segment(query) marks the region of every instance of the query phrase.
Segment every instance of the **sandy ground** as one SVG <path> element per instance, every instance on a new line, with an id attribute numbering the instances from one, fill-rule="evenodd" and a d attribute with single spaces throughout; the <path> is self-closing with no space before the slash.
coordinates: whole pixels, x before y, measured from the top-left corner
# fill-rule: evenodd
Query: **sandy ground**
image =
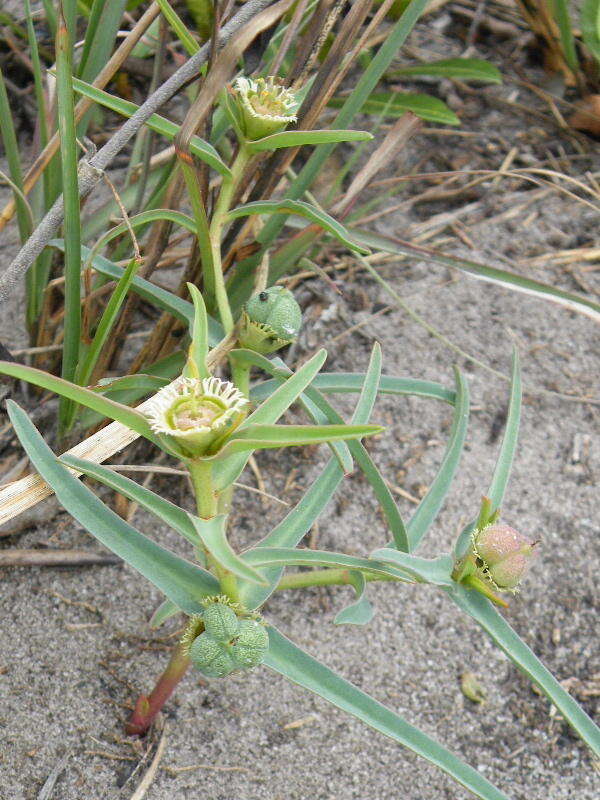
<path id="1" fill-rule="evenodd" d="M 467 352 L 507 374 L 513 342 L 520 348 L 526 394 L 520 445 L 502 519 L 543 540 L 532 572 L 505 615 L 517 631 L 592 714 L 597 713 L 600 671 L 597 643 L 598 477 L 600 473 L 599 405 L 561 400 L 540 389 L 599 399 L 598 332 L 590 320 L 558 307 L 477 282 L 417 261 L 397 262 L 382 271 L 416 311 Z M 67 759 L 52 796 L 55 800 L 129 799 L 149 761 L 138 767 L 139 752 L 122 734 L 127 707 L 139 691 L 149 689 L 166 660 L 178 623 L 173 620 L 153 635 L 146 622 L 160 600 L 158 592 L 127 566 L 75 569 L 12 569 L 0 574 L 1 649 L 0 654 L 0 799 L 33 800 L 60 759 Z M 487 637 L 436 589 L 384 585 L 368 589 L 378 614 L 367 628 L 332 626 L 334 614 L 351 598 L 349 589 L 280 593 L 268 603 L 265 616 L 303 647 L 471 763 L 514 800 L 595 800 L 600 792 L 600 779 L 585 748 Z M 190 672 L 166 708 L 166 748 L 147 800 L 345 800 L 349 799 L 458 800 L 468 796 L 439 771 L 310 694 L 261 668 L 245 676 L 207 683 Z M 400 311 L 394 310 L 331 344 L 327 370 L 364 370 L 373 340 L 382 342 L 385 373 L 452 383 L 452 365 L 457 362 L 468 377 L 473 404 L 468 441 L 459 472 L 443 510 L 419 552 L 425 556 L 446 552 L 463 524 L 472 517 L 489 482 L 498 450 L 498 423 L 506 406 L 507 384 L 450 351 Z M 473 247 L 455 240 L 447 249 L 501 267 L 510 262 L 518 271 L 577 291 L 571 276 L 547 263 L 536 270 L 522 260 L 556 249 L 593 242 L 594 212 L 567 198 L 543 197 L 516 219 L 497 216 L 531 199 L 530 192 L 496 193 L 461 218 Z M 451 418 L 451 408 L 417 398 L 379 401 L 373 418 L 389 428 L 370 450 L 390 480 L 414 495 L 430 483 L 443 455 Z M 317 280 L 303 286 L 298 295 L 308 306 L 298 359 L 389 302 L 382 290 L 360 274 L 344 284 L 341 299 Z M 365 555 L 388 538 L 367 484 L 356 474 L 348 478 L 318 524 L 317 546 Z M 291 452 L 260 457 L 268 490 L 280 495 L 293 468 L 297 484 L 284 499 L 294 502 L 315 477 L 326 455 Z M 100 547 L 64 515 L 17 537 L 0 540 L 0 547 Z M 255 496 L 240 492 L 236 516 L 239 545 L 264 535 L 283 514 L 279 505 L 264 507 Z M 393 215 L 375 224 L 379 230 L 402 234 L 444 208 L 440 205 Z M 21 300 L 1 312 L 0 339 L 13 350 L 27 341 L 20 327 Z M 134 524 L 166 545 L 187 552 L 175 535 L 141 512 Z M 472 671 L 488 694 L 486 704 L 475 705 L 461 694 L 460 675 Z M 12 230 L 2 238 L 3 264 L 15 250 Z M 153 485 L 176 497 L 180 485 L 164 478 Z M 417 147 L 436 149 L 440 137 L 424 136 Z M 408 519 L 416 506 L 398 496 L 399 508 Z M 349 411 L 348 399 L 340 399 L 339 409 Z M 535 212 L 535 219 L 523 226 L 523 217 Z M 456 136 L 456 150 L 467 146 Z"/>

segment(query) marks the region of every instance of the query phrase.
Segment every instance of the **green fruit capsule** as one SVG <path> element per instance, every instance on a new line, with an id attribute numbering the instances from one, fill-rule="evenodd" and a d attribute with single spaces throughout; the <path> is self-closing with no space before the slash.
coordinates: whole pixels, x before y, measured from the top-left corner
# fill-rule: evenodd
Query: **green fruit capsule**
<path id="1" fill-rule="evenodd" d="M 205 632 L 196 638 L 191 644 L 189 652 L 190 658 L 195 667 L 201 672 L 208 677 L 224 677 L 234 671 L 238 666 L 233 658 L 229 648 L 225 645 L 217 641 L 209 634 Z"/>
<path id="2" fill-rule="evenodd" d="M 218 642 L 227 643 L 236 635 L 240 621 L 232 608 L 222 603 L 217 602 L 206 607 L 202 615 L 204 623 L 205 631 L 209 634 Z"/>
<path id="3" fill-rule="evenodd" d="M 271 353 L 292 342 L 297 338 L 302 324 L 302 314 L 298 304 L 290 291 L 281 286 L 273 286 L 255 295 L 249 299 L 242 314 L 239 333 L 239 341 L 242 346 L 263 354 Z"/>
<path id="4" fill-rule="evenodd" d="M 241 620 L 239 626 L 237 635 L 235 639 L 231 650 L 231 654 L 238 667 L 244 669 L 248 669 L 258 665 L 262 662 L 267 652 L 269 643 L 268 634 L 264 626 L 255 620 Z"/>

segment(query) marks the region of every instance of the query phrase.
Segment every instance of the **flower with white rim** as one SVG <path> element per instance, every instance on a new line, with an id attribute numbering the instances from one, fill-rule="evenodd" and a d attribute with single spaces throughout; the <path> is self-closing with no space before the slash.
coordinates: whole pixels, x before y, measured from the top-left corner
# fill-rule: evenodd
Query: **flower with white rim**
<path id="1" fill-rule="evenodd" d="M 238 102 L 238 107 L 241 113 L 241 121 L 244 134 L 249 140 L 256 140 L 283 130 L 288 124 L 297 120 L 295 113 L 299 104 L 295 92 L 277 83 L 277 78 L 272 76 L 265 78 L 259 78 L 255 80 L 244 77 L 238 77 L 234 84 L 234 88 Z"/>
<path id="2" fill-rule="evenodd" d="M 161 438 L 165 438 L 167 443 L 175 446 L 184 456 L 192 458 L 205 455 L 214 444 L 236 428 L 243 420 L 248 402 L 246 398 L 233 384 L 214 377 L 198 379 L 181 376 L 170 385 L 162 389 L 148 402 L 145 412 L 153 431 Z"/>

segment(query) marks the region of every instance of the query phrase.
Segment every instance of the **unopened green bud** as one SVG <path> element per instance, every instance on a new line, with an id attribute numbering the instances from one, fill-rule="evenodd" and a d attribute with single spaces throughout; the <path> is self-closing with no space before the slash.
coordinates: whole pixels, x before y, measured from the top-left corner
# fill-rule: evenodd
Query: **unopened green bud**
<path id="1" fill-rule="evenodd" d="M 295 113 L 299 104 L 295 93 L 279 84 L 276 77 L 259 78 L 255 80 L 244 77 L 238 77 L 234 84 L 234 89 L 242 130 L 247 139 L 256 140 L 284 130 L 289 123 L 297 121 Z"/>
<path id="2" fill-rule="evenodd" d="M 251 297 L 248 301 L 242 313 L 238 335 L 238 339 L 241 346 L 259 353 L 266 354 L 271 353 L 295 341 L 299 333 L 302 322 L 302 312 L 292 293 L 283 287 L 273 286 Z"/>
<path id="3" fill-rule="evenodd" d="M 532 541 L 508 525 L 495 523 L 478 532 L 474 538 L 474 555 L 482 561 L 481 570 L 490 577 L 493 582 L 499 589 L 515 590 L 527 570 L 533 554 L 536 542 Z"/>

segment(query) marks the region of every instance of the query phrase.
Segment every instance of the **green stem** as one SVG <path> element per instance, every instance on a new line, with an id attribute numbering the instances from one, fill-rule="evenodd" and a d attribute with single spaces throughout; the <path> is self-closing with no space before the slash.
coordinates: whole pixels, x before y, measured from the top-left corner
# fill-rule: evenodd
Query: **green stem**
<path id="1" fill-rule="evenodd" d="M 228 299 L 222 267 L 221 252 L 221 242 L 223 229 L 227 222 L 227 217 L 232 200 L 241 180 L 250 155 L 242 141 L 231 169 L 231 177 L 224 177 L 222 183 L 218 198 L 213 211 L 209 232 L 212 255 L 215 294 L 221 320 L 227 334 L 231 333 L 234 327 L 234 322 Z"/>
<path id="2" fill-rule="evenodd" d="M 283 576 L 276 588 L 278 590 L 305 588 L 316 586 L 341 585 L 348 585 L 352 583 L 350 574 L 350 570 L 343 568 L 333 569 L 315 570 L 288 574 Z M 365 580 L 369 582 L 378 581 L 401 581 L 395 577 L 383 574 L 364 572 Z"/>
<path id="3" fill-rule="evenodd" d="M 194 490 L 198 514 L 202 519 L 211 519 L 219 513 L 219 494 L 215 491 L 212 476 L 212 463 L 199 460 L 188 463 L 188 467 Z M 239 594 L 236 576 L 222 566 L 207 549 L 206 552 L 206 560 L 208 565 L 220 582 L 222 592 L 235 602 L 239 602 Z"/>
<path id="4" fill-rule="evenodd" d="M 210 462 L 198 460 L 190 462 L 188 466 L 195 496 L 198 514 L 202 519 L 210 519 L 218 514 L 218 500 L 214 488 L 212 476 L 212 466 Z"/>
<path id="5" fill-rule="evenodd" d="M 234 385 L 243 393 L 246 398 L 249 398 L 250 384 L 250 367 L 247 365 L 239 363 L 234 359 L 230 359 L 230 366 Z"/>

